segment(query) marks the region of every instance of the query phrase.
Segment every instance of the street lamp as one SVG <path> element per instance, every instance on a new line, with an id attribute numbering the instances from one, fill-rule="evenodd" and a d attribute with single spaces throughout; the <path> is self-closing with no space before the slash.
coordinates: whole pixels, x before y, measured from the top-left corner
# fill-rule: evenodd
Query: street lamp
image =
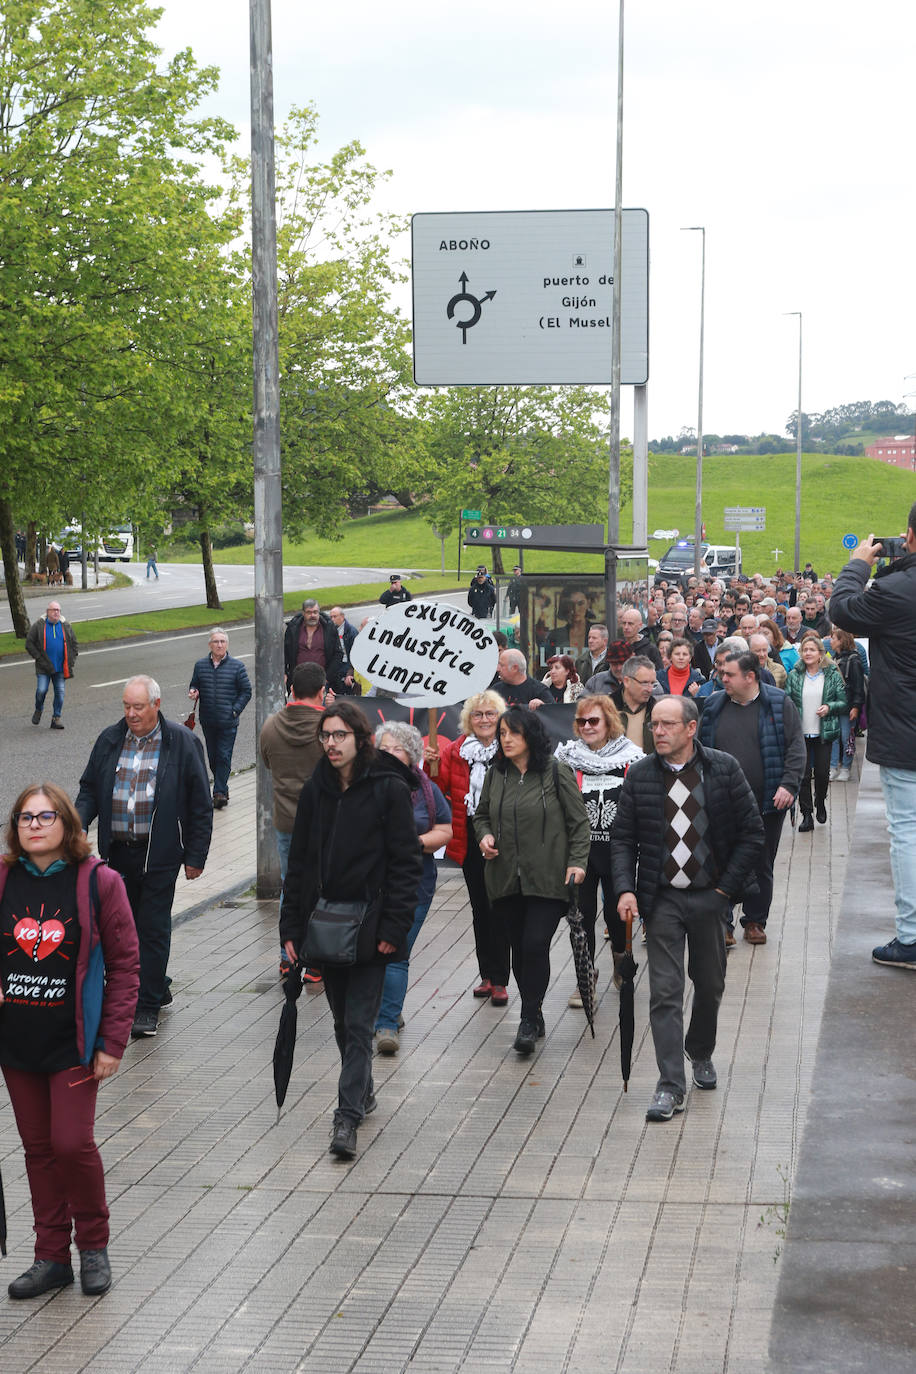
<path id="1" fill-rule="evenodd" d="M 798 374 L 797 431 L 796 479 L 794 557 L 794 572 L 801 571 L 800 548 L 802 458 L 802 311 L 784 312 L 787 316 L 798 316 Z"/>
<path id="2" fill-rule="evenodd" d="M 687 226 L 682 228 L 682 232 L 700 232 L 702 236 L 700 322 L 697 440 L 695 521 L 694 536 L 695 551 L 694 564 L 694 575 L 699 579 L 702 554 L 703 521 L 702 514 L 703 417 L 704 343 L 705 304 L 705 235 L 706 231 L 704 226 Z"/>
<path id="3" fill-rule="evenodd" d="M 609 431 L 609 464 L 607 541 L 605 549 L 605 610 L 607 623 L 612 637 L 616 634 L 617 599 L 617 578 L 616 565 L 620 526 L 619 516 L 620 496 L 620 403 L 622 200 L 624 0 L 618 0 L 618 48 L 615 193 L 613 233 L 614 285 L 612 310 L 611 407 Z"/>

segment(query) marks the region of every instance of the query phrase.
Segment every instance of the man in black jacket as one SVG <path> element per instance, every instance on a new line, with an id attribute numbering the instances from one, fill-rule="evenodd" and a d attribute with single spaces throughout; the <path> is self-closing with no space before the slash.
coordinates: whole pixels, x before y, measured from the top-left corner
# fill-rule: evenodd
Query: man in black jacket
<path id="1" fill-rule="evenodd" d="M 355 964 L 323 964 L 325 991 L 332 1012 L 341 1065 L 330 1153 L 348 1160 L 356 1154 L 357 1128 L 376 1105 L 371 1068 L 374 1028 L 380 1005 L 387 961 L 405 958 L 422 875 L 422 862 L 411 800 L 411 772 L 393 756 L 376 753 L 369 721 L 356 704 L 345 699 L 326 709 L 320 719 L 318 739 L 325 751 L 299 797 L 280 914 L 280 937 L 295 972 L 318 897 L 337 902 L 369 902 L 359 930 Z"/>
<path id="2" fill-rule="evenodd" d="M 209 637 L 209 654 L 195 662 L 188 694 L 199 705 L 200 722 L 206 743 L 208 759 L 213 776 L 213 803 L 215 810 L 228 806 L 229 796 L 228 782 L 240 715 L 251 699 L 252 690 L 244 664 L 228 652 L 228 634 L 219 627 L 213 629 Z"/>
<path id="3" fill-rule="evenodd" d="M 159 685 L 148 676 L 129 678 L 123 693 L 124 719 L 100 732 L 80 781 L 76 807 L 85 831 L 98 816 L 97 851 L 124 879 L 140 944 L 140 989 L 132 1034 L 135 1038 L 157 1034 L 159 1007 L 171 1003 L 167 974 L 171 932 L 171 910 L 177 876 L 183 864 L 187 880 L 197 879 L 203 871 L 211 841 L 212 805 L 202 744 L 189 729 L 161 717 Z"/>
<path id="4" fill-rule="evenodd" d="M 496 605 L 497 595 L 494 585 L 488 574 L 485 566 L 481 565 L 477 570 L 475 575 L 470 584 L 467 596 L 467 601 L 474 617 L 480 619 L 486 619 L 491 615 Z"/>
<path id="5" fill-rule="evenodd" d="M 650 1121 L 665 1121 L 684 1108 L 686 1092 L 684 1052 L 692 1062 L 692 1080 L 699 1088 L 714 1089 L 717 1081 L 712 1060 L 726 969 L 725 931 L 732 907 L 751 877 L 763 844 L 763 825 L 754 797 L 737 761 L 730 755 L 703 746 L 696 739 L 698 708 L 688 696 L 663 696 L 656 701 L 651 724 L 655 737 L 655 753 L 631 766 L 621 789 L 611 844 L 612 874 L 622 920 L 644 918 L 650 983 L 650 1020 L 659 1071 L 658 1084 L 645 1118 Z M 694 989 L 692 1017 L 685 1040 L 683 1032 L 684 970 L 685 939 Z"/>
<path id="6" fill-rule="evenodd" d="M 868 636 L 871 671 L 869 677 L 867 758 L 879 766 L 890 835 L 890 856 L 896 908 L 896 936 L 887 944 L 873 949 L 873 961 L 895 967 L 916 969 L 916 504 L 910 510 L 905 538 L 906 553 L 879 570 L 869 585 L 869 570 L 884 551 L 872 534 L 860 543 L 837 579 L 830 601 L 830 621 L 851 633 Z"/>
<path id="7" fill-rule="evenodd" d="M 295 614 L 287 624 L 284 637 L 284 657 L 287 693 L 290 689 L 293 671 L 299 663 L 314 662 L 323 668 L 329 688 L 336 692 L 341 688 L 345 674 L 344 661 L 336 627 L 326 615 L 320 611 L 319 604 L 314 598 L 306 598 L 303 602 L 301 611 Z"/>

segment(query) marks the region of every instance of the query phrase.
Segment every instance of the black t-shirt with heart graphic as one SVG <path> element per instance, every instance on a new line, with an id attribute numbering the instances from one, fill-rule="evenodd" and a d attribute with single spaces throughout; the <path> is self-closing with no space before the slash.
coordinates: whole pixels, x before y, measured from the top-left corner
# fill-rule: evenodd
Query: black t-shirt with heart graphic
<path id="1" fill-rule="evenodd" d="M 0 976 L 5 1000 L 0 1008 L 0 1064 L 27 1072 L 56 1073 L 79 1065 L 75 1016 L 75 981 L 80 935 L 76 898 L 76 865 L 68 864 L 67 868 L 41 878 L 30 875 L 20 862 L 10 869 L 0 908 Z"/>

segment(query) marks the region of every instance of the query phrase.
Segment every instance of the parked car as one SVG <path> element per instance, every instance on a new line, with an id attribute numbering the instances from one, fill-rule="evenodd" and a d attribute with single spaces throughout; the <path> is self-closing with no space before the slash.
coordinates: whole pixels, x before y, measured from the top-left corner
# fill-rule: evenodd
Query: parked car
<path id="1" fill-rule="evenodd" d="M 725 580 L 741 574 L 741 551 L 734 546 L 714 545 L 704 541 L 701 546 L 701 570 Z M 695 542 L 691 539 L 680 539 L 671 546 L 658 562 L 656 578 L 689 577 L 693 572 L 695 564 Z"/>

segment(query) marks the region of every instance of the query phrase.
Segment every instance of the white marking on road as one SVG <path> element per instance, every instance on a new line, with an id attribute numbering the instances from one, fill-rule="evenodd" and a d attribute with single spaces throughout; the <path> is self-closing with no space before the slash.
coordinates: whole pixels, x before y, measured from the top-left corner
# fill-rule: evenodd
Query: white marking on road
<path id="1" fill-rule="evenodd" d="M 120 685 L 126 683 L 129 679 L 125 678 L 123 679 L 118 679 L 100 683 L 92 683 L 88 685 L 93 689 L 99 688 L 103 688 L 114 685 Z"/>
<path id="2" fill-rule="evenodd" d="M 203 633 L 206 627 L 197 628 L 186 633 L 165 638 L 153 638 L 145 641 L 134 639 L 122 644 L 107 646 L 103 648 L 80 650 L 79 657 L 86 657 L 100 654 L 148 647 L 158 644 L 170 643 L 192 638 L 196 635 Z M 0 669 L 5 668 L 32 666 L 32 659 L 16 663 L 0 662 Z M 236 633 L 254 628 L 254 622 L 241 625 L 232 625 L 232 631 Z"/>

